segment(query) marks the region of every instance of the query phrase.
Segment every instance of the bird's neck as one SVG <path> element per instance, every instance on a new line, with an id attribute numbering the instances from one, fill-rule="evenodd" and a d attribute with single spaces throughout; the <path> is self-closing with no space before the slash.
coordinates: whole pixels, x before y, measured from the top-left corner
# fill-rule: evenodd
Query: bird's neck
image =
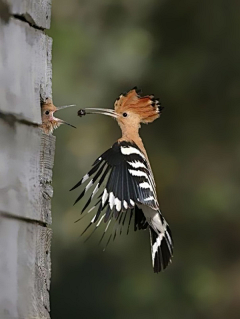
<path id="1" fill-rule="evenodd" d="M 119 142 L 124 141 L 134 142 L 140 149 L 146 157 L 147 159 L 147 154 L 145 149 L 141 138 L 139 135 L 139 127 L 127 127 L 123 126 L 125 127 L 121 127 L 122 132 L 122 136 L 119 140 Z"/>

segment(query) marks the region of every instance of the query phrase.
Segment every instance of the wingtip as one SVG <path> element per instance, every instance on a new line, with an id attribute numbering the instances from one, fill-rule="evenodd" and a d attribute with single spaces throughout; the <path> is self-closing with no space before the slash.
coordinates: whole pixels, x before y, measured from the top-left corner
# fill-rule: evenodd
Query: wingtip
<path id="1" fill-rule="evenodd" d="M 73 205 L 74 206 L 82 197 L 82 192 L 77 199 L 75 201 Z"/>
<path id="2" fill-rule="evenodd" d="M 82 179 L 81 178 L 80 182 L 79 182 L 70 189 L 69 191 L 71 191 L 79 187 L 82 183 Z"/>

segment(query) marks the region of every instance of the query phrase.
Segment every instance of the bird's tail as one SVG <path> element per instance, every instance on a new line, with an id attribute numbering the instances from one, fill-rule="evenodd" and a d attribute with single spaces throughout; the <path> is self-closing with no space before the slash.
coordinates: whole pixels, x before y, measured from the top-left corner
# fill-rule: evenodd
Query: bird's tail
<path id="1" fill-rule="evenodd" d="M 165 269 L 171 260 L 173 253 L 173 242 L 170 228 L 166 221 L 163 217 L 164 216 L 160 215 L 159 225 L 154 222 L 153 224 L 149 222 L 149 227 L 151 246 L 152 258 L 152 262 L 154 270 L 157 273 Z"/>

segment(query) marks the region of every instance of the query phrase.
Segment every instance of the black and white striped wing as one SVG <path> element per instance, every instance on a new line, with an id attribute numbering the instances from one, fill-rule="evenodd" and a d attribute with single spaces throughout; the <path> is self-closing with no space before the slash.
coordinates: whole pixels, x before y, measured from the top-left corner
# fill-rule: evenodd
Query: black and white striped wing
<path id="1" fill-rule="evenodd" d="M 72 190 L 88 181 L 88 182 L 84 189 L 75 202 L 76 204 L 90 189 L 92 190 L 91 194 L 84 207 L 83 212 L 88 206 L 91 210 L 97 206 L 98 209 L 93 222 L 97 222 L 102 215 L 102 213 L 105 209 L 104 220 L 106 222 L 113 217 L 118 218 L 120 213 L 121 214 L 136 207 L 136 203 L 147 205 L 154 209 L 158 209 L 158 203 L 156 197 L 155 185 L 147 162 L 143 154 L 135 144 L 128 142 L 117 142 L 94 162 L 92 169 L 70 190 Z M 96 204 L 93 205 L 93 200 L 100 189 L 101 185 L 106 185 Z M 140 222 L 136 224 L 140 225 Z"/>

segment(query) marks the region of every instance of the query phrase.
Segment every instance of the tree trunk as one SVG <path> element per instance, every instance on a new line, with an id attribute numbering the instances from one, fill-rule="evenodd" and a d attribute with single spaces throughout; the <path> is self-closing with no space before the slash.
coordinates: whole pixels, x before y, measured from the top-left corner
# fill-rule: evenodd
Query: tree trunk
<path id="1" fill-rule="evenodd" d="M 51 223 L 51 199 L 53 191 L 51 184 L 55 144 L 55 137 L 44 134 L 38 126 L 41 122 L 41 113 L 40 102 L 51 96 L 51 52 L 52 40 L 44 33 L 44 29 L 50 28 L 51 0 L 0 0 L 0 319 L 7 319 L 50 318 L 49 295 L 51 268 L 50 249 L 52 230 L 48 227 Z"/>

